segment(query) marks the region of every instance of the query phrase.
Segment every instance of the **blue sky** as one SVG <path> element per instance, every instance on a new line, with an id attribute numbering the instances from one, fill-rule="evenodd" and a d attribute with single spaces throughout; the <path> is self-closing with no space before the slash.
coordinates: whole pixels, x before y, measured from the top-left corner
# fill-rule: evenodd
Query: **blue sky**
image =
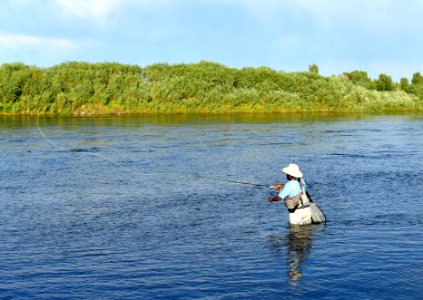
<path id="1" fill-rule="evenodd" d="M 389 74 L 397 82 L 402 76 L 411 79 L 413 72 L 423 72 L 423 0 L 417 0 L 191 0 L 0 0 L 0 64 L 19 61 L 30 65 L 49 66 L 68 61 L 102 62 L 107 61 L 135 64 L 142 66 L 160 62 L 173 63 L 194 63 L 203 60 L 212 61 L 236 68 L 266 66 L 273 69 L 286 72 L 307 70 L 309 64 L 317 64 L 322 75 L 339 75 L 346 71 L 359 70 L 367 71 L 371 77 L 376 78 L 381 73 Z"/>

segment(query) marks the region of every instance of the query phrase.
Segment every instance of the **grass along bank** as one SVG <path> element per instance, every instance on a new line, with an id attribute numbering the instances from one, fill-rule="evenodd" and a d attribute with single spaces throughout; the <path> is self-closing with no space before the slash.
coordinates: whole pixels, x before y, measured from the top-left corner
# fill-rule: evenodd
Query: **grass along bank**
<path id="1" fill-rule="evenodd" d="M 418 73 L 414 74 L 410 83 L 405 77 L 397 84 L 388 76 L 382 73 L 377 80 L 370 79 L 364 71 L 355 71 L 336 76 L 325 77 L 319 74 L 317 65 L 311 65 L 307 72 L 287 72 L 276 71 L 266 67 L 237 69 L 210 62 L 202 62 L 194 64 L 156 64 L 144 67 L 114 63 L 102 63 L 69 62 L 46 68 L 30 66 L 19 63 L 0 65 L 0 114 L 50 114 L 73 115 L 156 113 L 200 113 L 316 111 L 362 112 L 407 111 L 423 111 L 423 77 Z"/>

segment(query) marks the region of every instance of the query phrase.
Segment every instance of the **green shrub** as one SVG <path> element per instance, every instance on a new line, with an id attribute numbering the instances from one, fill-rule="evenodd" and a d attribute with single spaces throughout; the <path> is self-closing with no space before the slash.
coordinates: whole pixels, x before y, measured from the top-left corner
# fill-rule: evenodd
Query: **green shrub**
<path id="1" fill-rule="evenodd" d="M 115 63 L 105 63 L 67 62 L 48 68 L 29 66 L 19 63 L 0 65 L 0 113 L 11 113 L 22 114 L 42 112 L 60 114 L 138 112 L 214 112 L 237 111 L 344 111 L 422 110 L 423 103 L 423 80 L 420 73 L 414 73 L 411 85 L 404 79 L 396 85 L 388 75 L 381 74 L 377 80 L 371 80 L 365 71 L 353 71 L 338 77 L 332 76 L 326 77 L 319 74 L 317 65 L 309 65 L 309 72 L 297 72 L 289 73 L 273 70 L 266 67 L 236 69 L 212 62 L 203 61 L 195 64 L 155 64 L 142 68 L 138 66 Z"/>

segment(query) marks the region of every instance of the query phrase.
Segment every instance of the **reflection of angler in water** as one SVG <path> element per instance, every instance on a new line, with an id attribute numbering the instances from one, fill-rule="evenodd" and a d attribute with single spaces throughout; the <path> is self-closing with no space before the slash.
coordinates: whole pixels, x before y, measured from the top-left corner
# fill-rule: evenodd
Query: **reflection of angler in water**
<path id="1" fill-rule="evenodd" d="M 287 260 L 288 276 L 290 284 L 294 286 L 298 285 L 298 281 L 302 276 L 302 266 L 303 260 L 309 256 L 310 251 L 312 244 L 312 226 L 305 226 L 291 225 L 289 231 L 287 235 Z"/>
<path id="2" fill-rule="evenodd" d="M 315 226 L 307 225 L 303 226 L 291 225 L 286 236 L 282 237 L 273 235 L 269 236 L 271 248 L 276 254 L 281 254 L 282 251 L 286 249 L 286 255 L 285 260 L 287 265 L 288 279 L 291 286 L 297 286 L 303 274 L 303 264 L 305 259 L 309 256 L 312 243 L 312 236 Z"/>

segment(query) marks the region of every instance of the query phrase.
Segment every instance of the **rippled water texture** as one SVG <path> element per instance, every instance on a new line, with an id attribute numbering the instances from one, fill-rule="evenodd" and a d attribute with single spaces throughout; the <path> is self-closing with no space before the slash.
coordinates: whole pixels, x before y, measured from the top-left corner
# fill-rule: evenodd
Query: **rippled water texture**
<path id="1" fill-rule="evenodd" d="M 269 116 L 180 116 L 77 118 L 40 118 L 40 127 L 56 148 L 41 137 L 34 118 L 0 117 L 0 130 L 0 299 L 129 299 L 198 298 L 221 299 L 422 299 L 423 259 L 423 167 L 423 116 L 347 116 L 303 117 L 274 115 Z M 271 193 L 268 188 L 231 183 L 224 180 L 249 182 L 267 185 L 284 181 L 280 168 L 293 161 L 302 167 L 311 193 L 330 221 L 324 226 L 289 228 L 287 212 L 282 203 L 269 204 L 266 200 Z"/>

